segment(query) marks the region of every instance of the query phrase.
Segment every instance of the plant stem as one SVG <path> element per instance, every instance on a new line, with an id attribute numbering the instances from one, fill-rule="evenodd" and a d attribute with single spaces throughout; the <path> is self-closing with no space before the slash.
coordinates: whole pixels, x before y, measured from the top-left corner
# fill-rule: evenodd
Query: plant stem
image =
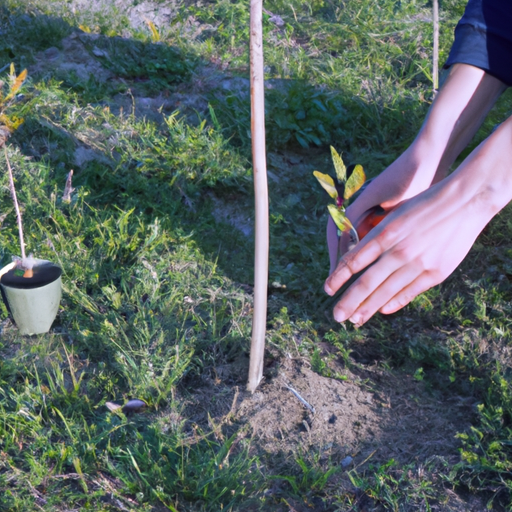
<path id="1" fill-rule="evenodd" d="M 8 169 L 10 189 L 15 208 L 17 219 L 21 250 L 22 261 L 26 259 L 24 239 L 23 232 L 21 212 L 20 211 L 15 188 L 12 170 L 8 156 L 7 149 L 4 145 L 4 151 Z"/>
<path id="2" fill-rule="evenodd" d="M 249 391 L 254 392 L 262 378 L 266 327 L 269 241 L 268 187 L 267 181 L 265 137 L 264 83 L 262 20 L 262 0 L 251 0 L 250 21 L 250 68 L 251 90 L 251 130 L 255 196 L 255 215 L 256 219 L 255 234 L 255 271 L 254 306 L 248 387 Z"/>

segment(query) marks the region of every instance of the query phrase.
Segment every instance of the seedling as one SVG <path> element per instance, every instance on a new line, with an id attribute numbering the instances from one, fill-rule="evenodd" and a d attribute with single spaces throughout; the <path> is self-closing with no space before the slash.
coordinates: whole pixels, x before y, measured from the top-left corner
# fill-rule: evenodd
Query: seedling
<path id="1" fill-rule="evenodd" d="M 336 202 L 328 205 L 328 209 L 331 216 L 338 229 L 338 236 L 340 240 L 340 246 L 346 238 L 346 247 L 340 248 L 338 256 L 342 256 L 350 247 L 359 241 L 359 238 L 356 230 L 346 215 L 345 210 L 345 205 L 350 198 L 364 185 L 366 178 L 362 165 L 357 165 L 350 171 L 348 171 L 340 155 L 331 145 L 331 153 L 336 175 L 334 179 L 329 175 L 314 170 L 314 175 L 332 199 Z"/>
<path id="2" fill-rule="evenodd" d="M 15 100 L 16 94 L 21 87 L 27 76 L 27 71 L 25 70 L 17 76 L 15 74 L 14 64 L 11 64 L 10 69 L 10 85 L 4 97 L 4 91 L 5 83 L 0 80 L 0 146 L 5 145 L 6 140 L 13 131 L 19 127 L 23 120 L 13 115 L 7 115 L 6 111 L 11 107 Z"/>
<path id="3" fill-rule="evenodd" d="M 14 65 L 10 65 L 10 85 L 6 94 L 4 96 L 4 82 L 0 81 L 0 146 L 4 146 L 4 150 L 9 176 L 9 185 L 16 213 L 19 233 L 21 253 L 22 257 L 21 261 L 22 275 L 27 278 L 33 277 L 33 269 L 34 261 L 32 256 L 26 257 L 21 213 L 17 199 L 12 170 L 5 145 L 6 142 L 11 133 L 19 127 L 24 120 L 15 116 L 9 116 L 6 112 L 15 100 L 16 93 L 18 92 L 25 80 L 28 72 L 25 70 L 16 77 Z"/>

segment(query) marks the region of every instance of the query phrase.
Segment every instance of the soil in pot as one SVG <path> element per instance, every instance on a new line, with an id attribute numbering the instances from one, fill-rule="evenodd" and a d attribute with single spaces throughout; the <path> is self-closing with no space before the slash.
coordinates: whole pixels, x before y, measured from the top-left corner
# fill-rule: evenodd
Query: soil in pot
<path id="1" fill-rule="evenodd" d="M 25 270 L 16 267 L 5 273 L 1 278 L 1 282 L 3 285 L 18 289 L 31 289 L 47 285 L 58 279 L 62 273 L 62 269 L 56 265 L 50 262 L 44 262 L 40 263 L 36 263 L 33 268 L 33 277 L 27 278 L 23 276 Z"/>

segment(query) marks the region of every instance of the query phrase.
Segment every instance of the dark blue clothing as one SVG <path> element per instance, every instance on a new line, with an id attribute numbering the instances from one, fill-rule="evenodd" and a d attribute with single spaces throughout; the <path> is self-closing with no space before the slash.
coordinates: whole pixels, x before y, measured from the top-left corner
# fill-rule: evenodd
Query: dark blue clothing
<path id="1" fill-rule="evenodd" d="M 512 87 L 512 0 L 469 0 L 464 13 L 455 30 L 455 40 L 444 68 L 456 63 L 462 63 L 469 64 L 484 70 L 508 85 Z"/>

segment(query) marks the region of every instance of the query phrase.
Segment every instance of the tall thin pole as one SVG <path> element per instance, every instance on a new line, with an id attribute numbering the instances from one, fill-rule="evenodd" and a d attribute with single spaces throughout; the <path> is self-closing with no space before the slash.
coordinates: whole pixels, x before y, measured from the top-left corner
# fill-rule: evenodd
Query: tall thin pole
<path id="1" fill-rule="evenodd" d="M 262 378 L 266 327 L 269 242 L 269 223 L 265 136 L 264 83 L 262 20 L 262 0 L 251 0 L 250 15 L 250 72 L 251 94 L 251 128 L 253 164 L 255 195 L 255 245 L 254 304 L 250 361 L 248 384 L 248 390 L 254 392 Z"/>
<path id="2" fill-rule="evenodd" d="M 439 51 L 439 7 L 438 0 L 433 0 L 433 90 L 433 95 L 436 96 L 439 86 L 439 75 L 438 71 Z"/>

